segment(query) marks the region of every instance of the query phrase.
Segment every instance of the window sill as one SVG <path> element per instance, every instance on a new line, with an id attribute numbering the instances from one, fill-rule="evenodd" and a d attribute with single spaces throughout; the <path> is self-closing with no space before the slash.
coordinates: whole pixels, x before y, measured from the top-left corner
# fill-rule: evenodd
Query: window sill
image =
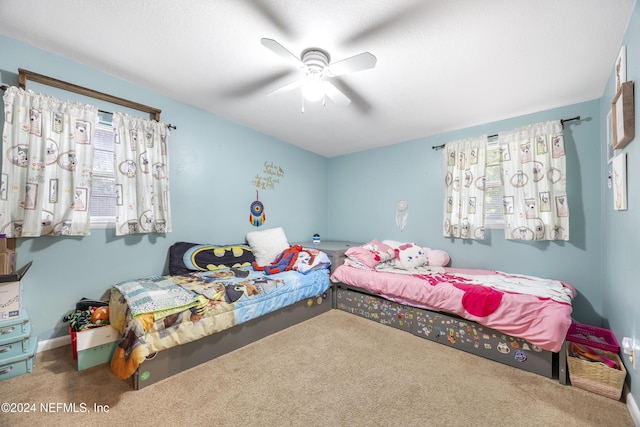
<path id="1" fill-rule="evenodd" d="M 113 220 L 93 220 L 92 219 L 90 228 L 93 230 L 96 229 L 96 230 L 101 229 L 115 229 L 115 221 Z"/>

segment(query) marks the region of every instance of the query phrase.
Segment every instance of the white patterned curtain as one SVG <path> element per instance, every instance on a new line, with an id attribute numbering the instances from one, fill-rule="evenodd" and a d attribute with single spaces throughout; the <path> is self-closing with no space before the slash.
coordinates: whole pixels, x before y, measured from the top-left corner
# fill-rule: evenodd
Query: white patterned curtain
<path id="1" fill-rule="evenodd" d="M 122 113 L 114 113 L 112 124 L 115 136 L 116 194 L 116 235 L 123 235 L 154 232 L 161 233 L 171 232 L 171 220 L 169 196 L 169 168 L 167 150 L 169 132 L 166 124 L 159 122 L 131 117 Z"/>
<path id="2" fill-rule="evenodd" d="M 488 137 L 485 135 L 478 138 L 457 141 L 446 144 L 444 151 L 444 215 L 443 234 L 447 237 L 470 239 L 484 239 L 484 209 L 485 187 L 486 153 Z"/>
<path id="3" fill-rule="evenodd" d="M 90 217 L 89 204 L 91 188 L 91 175 L 93 160 L 93 139 L 98 116 L 97 107 L 64 101 L 11 86 L 4 93 L 4 112 L 2 174 L 0 189 L 0 232 L 10 237 L 35 237 L 45 235 L 88 235 L 90 231 Z"/>
<path id="4" fill-rule="evenodd" d="M 569 210 L 566 189 L 566 165 L 565 146 L 561 121 L 552 121 L 528 126 L 509 132 L 500 133 L 498 139 L 501 156 L 501 169 L 503 181 L 503 199 L 505 219 L 505 238 L 515 240 L 569 240 Z"/>

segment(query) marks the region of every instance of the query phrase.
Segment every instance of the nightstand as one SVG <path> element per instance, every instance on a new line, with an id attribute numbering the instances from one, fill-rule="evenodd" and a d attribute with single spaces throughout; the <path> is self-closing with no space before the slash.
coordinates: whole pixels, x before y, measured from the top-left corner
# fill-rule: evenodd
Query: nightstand
<path id="1" fill-rule="evenodd" d="M 322 241 L 318 244 L 314 244 L 313 242 L 308 242 L 294 243 L 304 247 L 316 249 L 326 253 L 331 262 L 330 271 L 332 275 L 336 268 L 344 263 L 346 257 L 345 253 L 350 247 L 362 245 L 362 243 L 346 241 Z M 332 281 L 331 285 L 332 295 L 332 308 L 336 308 L 337 301 L 336 298 L 336 286 Z"/>
<path id="2" fill-rule="evenodd" d="M 322 241 L 318 244 L 314 244 L 313 242 L 309 242 L 293 243 L 301 246 L 321 250 L 327 254 L 331 262 L 331 273 L 333 273 L 335 269 L 343 263 L 346 257 L 345 254 L 346 250 L 352 247 L 361 245 L 362 243 L 346 241 Z"/>

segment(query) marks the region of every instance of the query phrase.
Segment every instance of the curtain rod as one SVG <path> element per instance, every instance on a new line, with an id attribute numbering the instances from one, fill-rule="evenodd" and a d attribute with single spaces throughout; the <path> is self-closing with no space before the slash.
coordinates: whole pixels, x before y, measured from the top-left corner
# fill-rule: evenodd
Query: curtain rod
<path id="1" fill-rule="evenodd" d="M 560 120 L 562 126 L 564 126 L 564 123 L 567 122 L 571 121 L 580 120 L 582 116 L 576 116 L 576 117 L 565 119 Z M 437 150 L 443 149 L 446 145 L 446 144 L 436 146 L 432 146 L 432 149 Z M 498 133 L 493 135 L 489 135 L 488 138 L 493 138 L 498 137 Z"/>
<path id="2" fill-rule="evenodd" d="M 19 68 L 18 79 L 20 88 L 25 89 L 27 80 L 43 84 L 97 99 L 148 113 L 153 116 L 154 120 L 159 122 L 161 110 L 153 107 L 148 106 L 111 95 L 80 86 L 27 70 Z M 3 84 L 0 88 L 5 92 L 9 87 Z M 171 129 L 177 129 L 175 125 L 167 124 L 167 127 Z M 111 114 L 111 112 L 99 110 L 101 112 Z"/>

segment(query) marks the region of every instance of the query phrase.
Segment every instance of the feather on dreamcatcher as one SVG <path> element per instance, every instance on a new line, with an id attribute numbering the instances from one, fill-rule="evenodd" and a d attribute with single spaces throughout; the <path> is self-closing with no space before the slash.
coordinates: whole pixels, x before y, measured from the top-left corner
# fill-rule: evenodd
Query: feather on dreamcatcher
<path id="1" fill-rule="evenodd" d="M 256 191 L 256 200 L 251 203 L 250 210 L 250 223 L 257 227 L 262 226 L 266 219 L 264 212 L 264 206 L 262 202 L 258 198 L 258 191 Z"/>

